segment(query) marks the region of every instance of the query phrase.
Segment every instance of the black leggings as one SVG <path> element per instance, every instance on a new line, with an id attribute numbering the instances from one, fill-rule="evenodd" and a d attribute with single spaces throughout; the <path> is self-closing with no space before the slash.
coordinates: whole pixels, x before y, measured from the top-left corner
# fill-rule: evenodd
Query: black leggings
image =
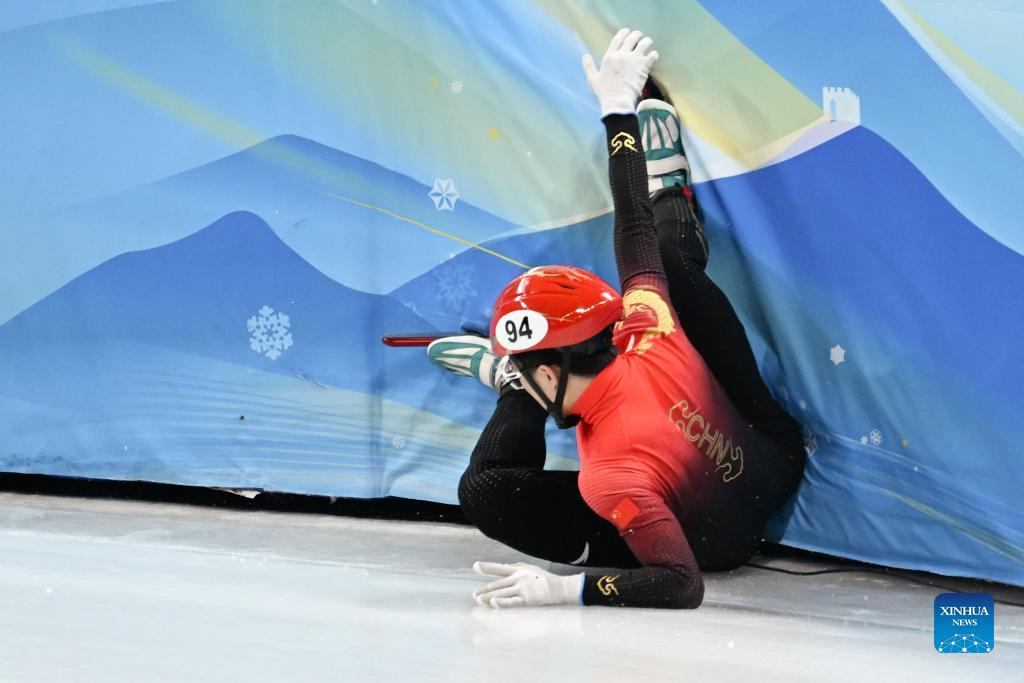
<path id="1" fill-rule="evenodd" d="M 525 391 L 504 390 L 473 452 L 468 468 L 460 480 L 458 492 L 462 511 L 484 534 L 526 554 L 550 561 L 588 566 L 630 568 L 640 566 L 614 526 L 589 509 L 578 490 L 578 472 L 543 470 L 546 454 L 544 431 L 547 414 Z M 803 444 L 799 425 L 773 400 L 760 375 L 745 332 L 728 299 L 704 272 L 709 252 L 692 206 L 679 187 L 658 192 L 652 199 L 662 259 L 668 278 L 670 296 L 683 329 L 741 415 L 777 447 L 791 453 L 802 471 Z M 754 552 L 753 544 L 738 552 L 726 552 L 713 545 L 693 548 L 702 570 L 728 569 L 741 564 Z"/>

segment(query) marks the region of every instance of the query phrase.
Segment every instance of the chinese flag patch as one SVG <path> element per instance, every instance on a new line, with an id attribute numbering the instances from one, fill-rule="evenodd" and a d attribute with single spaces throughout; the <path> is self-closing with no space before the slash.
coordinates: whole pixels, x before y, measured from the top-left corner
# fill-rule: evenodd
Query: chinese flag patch
<path id="1" fill-rule="evenodd" d="M 620 500 L 613 509 L 610 516 L 613 523 L 620 531 L 626 529 L 635 518 L 639 512 L 639 508 L 633 500 L 627 496 Z"/>

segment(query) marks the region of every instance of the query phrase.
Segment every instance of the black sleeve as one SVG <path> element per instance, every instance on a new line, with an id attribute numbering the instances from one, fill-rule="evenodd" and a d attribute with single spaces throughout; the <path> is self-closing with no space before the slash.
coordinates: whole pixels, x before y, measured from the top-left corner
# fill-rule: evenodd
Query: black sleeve
<path id="1" fill-rule="evenodd" d="M 585 605 L 690 609 L 700 606 L 704 595 L 704 583 L 697 561 L 678 521 L 664 503 L 649 496 L 646 501 L 641 501 L 643 510 L 639 517 L 640 523 L 631 525 L 621 534 L 636 558 L 643 566 L 639 569 L 600 575 L 588 573 L 585 578 L 582 599 Z"/>
<path id="2" fill-rule="evenodd" d="M 546 454 L 544 432 L 547 412 L 524 390 L 511 390 L 506 386 L 499 398 L 492 416 L 474 448 L 469 465 L 459 482 L 458 493 L 461 508 L 466 517 L 485 535 L 528 555 L 563 564 L 578 562 L 592 566 L 639 567 L 630 549 L 615 527 L 596 514 L 583 500 L 578 487 L 578 471 L 544 470 Z"/>
<path id="3" fill-rule="evenodd" d="M 658 239 L 648 187 L 646 159 L 641 140 L 637 115 L 612 114 L 603 119 L 606 129 L 609 157 L 609 177 L 614 206 L 614 243 L 621 288 L 623 293 L 632 286 L 647 285 L 662 291 L 667 289 L 665 273 L 661 258 Z"/>

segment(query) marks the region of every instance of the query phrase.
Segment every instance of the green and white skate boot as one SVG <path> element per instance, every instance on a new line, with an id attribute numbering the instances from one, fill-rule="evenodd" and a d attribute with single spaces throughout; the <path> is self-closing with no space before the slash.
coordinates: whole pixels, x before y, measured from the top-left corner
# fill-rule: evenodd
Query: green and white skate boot
<path id="1" fill-rule="evenodd" d="M 488 338 L 471 335 L 458 335 L 437 339 L 427 347 L 428 356 L 431 362 L 447 370 L 457 374 L 476 378 L 486 386 L 499 391 L 507 381 L 502 370 L 502 365 L 507 362 L 507 357 L 498 358 L 492 353 L 491 344 Z"/>
<path id="2" fill-rule="evenodd" d="M 692 256 L 704 268 L 708 262 L 709 252 L 694 194 L 690 185 L 690 168 L 683 146 L 682 136 L 683 130 L 676 110 L 669 102 L 651 97 L 638 102 L 637 110 L 648 175 L 648 189 L 653 203 L 666 199 L 684 202 L 686 212 L 680 219 L 678 229 L 678 241 L 683 250 Z M 682 201 L 677 193 L 681 193 L 686 199 Z"/>
<path id="3" fill-rule="evenodd" d="M 637 112 L 649 178 L 649 192 L 652 194 L 659 190 L 675 186 L 688 186 L 690 168 L 682 144 L 682 129 L 677 112 L 672 105 L 659 99 L 646 99 L 637 104 Z"/>

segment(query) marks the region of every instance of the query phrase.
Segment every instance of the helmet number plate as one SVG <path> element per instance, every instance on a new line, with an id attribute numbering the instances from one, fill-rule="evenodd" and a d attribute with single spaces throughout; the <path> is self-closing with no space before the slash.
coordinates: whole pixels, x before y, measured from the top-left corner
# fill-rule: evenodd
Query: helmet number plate
<path id="1" fill-rule="evenodd" d="M 537 345 L 546 337 L 548 330 L 548 320 L 538 312 L 530 310 L 518 310 L 506 314 L 500 318 L 496 326 L 495 335 L 501 345 L 510 351 L 521 351 L 529 349 Z"/>

